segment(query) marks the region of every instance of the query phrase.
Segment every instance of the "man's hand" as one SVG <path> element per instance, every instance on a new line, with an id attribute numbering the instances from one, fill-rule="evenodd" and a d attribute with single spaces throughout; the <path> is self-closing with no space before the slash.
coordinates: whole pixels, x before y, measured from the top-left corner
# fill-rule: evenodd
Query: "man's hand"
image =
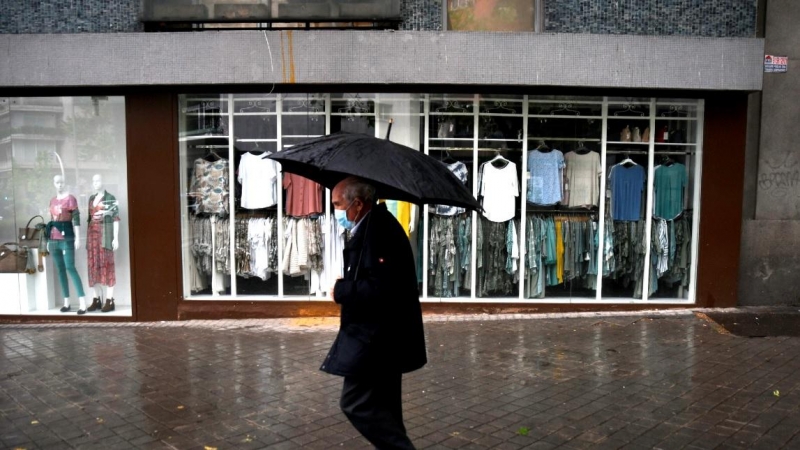
<path id="1" fill-rule="evenodd" d="M 336 281 L 331 285 L 328 291 L 328 295 L 329 299 L 335 301 L 334 295 L 335 287 L 337 282 L 343 278 L 339 277 L 338 277 Z"/>

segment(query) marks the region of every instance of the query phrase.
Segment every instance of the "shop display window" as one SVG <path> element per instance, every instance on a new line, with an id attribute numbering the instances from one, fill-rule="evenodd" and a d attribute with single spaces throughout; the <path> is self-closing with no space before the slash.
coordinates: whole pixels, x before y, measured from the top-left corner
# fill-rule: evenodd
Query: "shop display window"
<path id="1" fill-rule="evenodd" d="M 317 136 L 342 131 L 386 137 L 427 154 L 445 164 L 485 207 L 481 214 L 441 205 L 412 205 L 383 198 L 407 232 L 416 259 L 421 299 L 433 302 L 692 302 L 696 261 L 703 108 L 701 100 L 684 99 L 498 95 L 320 93 L 315 94 L 181 95 L 180 135 L 184 248 L 184 285 L 186 298 L 323 299 L 341 269 L 336 262 L 347 235 L 333 222 L 329 190 L 287 172 L 262 157 Z"/>
<path id="2" fill-rule="evenodd" d="M 89 97 L 22 97 L 0 98 L 0 240 L 0 289 L 0 314 L 49 315 L 89 317 L 104 316 L 132 316 L 131 293 L 124 97 L 93 96 Z"/>

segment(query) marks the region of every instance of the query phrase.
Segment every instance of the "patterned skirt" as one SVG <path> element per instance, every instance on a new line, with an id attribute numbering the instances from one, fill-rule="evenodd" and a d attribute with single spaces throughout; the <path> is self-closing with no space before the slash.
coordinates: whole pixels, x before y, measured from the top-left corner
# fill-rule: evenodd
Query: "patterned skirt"
<path id="1" fill-rule="evenodd" d="M 111 287 L 116 283 L 115 276 L 114 251 L 102 247 L 102 223 L 93 221 L 89 225 L 87 235 L 88 270 L 89 286 L 93 286 L 100 284 Z"/>

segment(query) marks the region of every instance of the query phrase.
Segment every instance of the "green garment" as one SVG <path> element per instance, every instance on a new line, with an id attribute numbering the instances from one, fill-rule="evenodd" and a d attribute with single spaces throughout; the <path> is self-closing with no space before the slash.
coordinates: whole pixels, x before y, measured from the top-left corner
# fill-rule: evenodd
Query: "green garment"
<path id="1" fill-rule="evenodd" d="M 661 218 L 668 220 L 674 219 L 683 211 L 684 199 L 683 193 L 687 182 L 686 166 L 677 162 L 668 166 L 663 165 L 658 167 L 655 172 L 654 182 L 655 196 L 655 216 Z"/>
<path id="2" fill-rule="evenodd" d="M 118 203 L 115 197 L 105 190 L 100 203 L 102 214 L 102 243 L 102 247 L 106 249 L 113 250 L 112 242 L 114 237 L 113 230 L 114 222 L 119 221 L 119 212 Z M 88 204 L 88 208 L 89 212 L 87 222 L 89 225 L 94 220 L 99 220 L 94 216 L 98 213 L 92 214 L 91 212 L 93 208 L 94 200 L 97 194 L 94 194 L 89 197 Z"/>

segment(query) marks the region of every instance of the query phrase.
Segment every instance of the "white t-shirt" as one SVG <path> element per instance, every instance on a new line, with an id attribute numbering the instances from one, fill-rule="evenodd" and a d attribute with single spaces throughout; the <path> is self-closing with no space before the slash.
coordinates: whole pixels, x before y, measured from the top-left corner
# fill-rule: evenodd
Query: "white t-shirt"
<path id="1" fill-rule="evenodd" d="M 505 222 L 515 217 L 515 197 L 519 197 L 519 189 L 516 166 L 514 163 L 509 161 L 505 167 L 499 168 L 495 167 L 492 163 L 487 163 L 482 166 L 482 172 L 480 188 L 480 193 L 483 197 L 482 205 L 484 209 L 484 216 L 489 220 L 493 222 Z"/>
<path id="2" fill-rule="evenodd" d="M 276 193 L 276 185 L 278 172 L 276 162 L 270 159 L 264 158 L 267 154 L 266 152 L 259 155 L 255 155 L 250 153 L 245 153 L 241 156 L 237 180 L 242 186 L 241 207 L 249 209 L 256 209 L 269 207 L 277 204 Z"/>

